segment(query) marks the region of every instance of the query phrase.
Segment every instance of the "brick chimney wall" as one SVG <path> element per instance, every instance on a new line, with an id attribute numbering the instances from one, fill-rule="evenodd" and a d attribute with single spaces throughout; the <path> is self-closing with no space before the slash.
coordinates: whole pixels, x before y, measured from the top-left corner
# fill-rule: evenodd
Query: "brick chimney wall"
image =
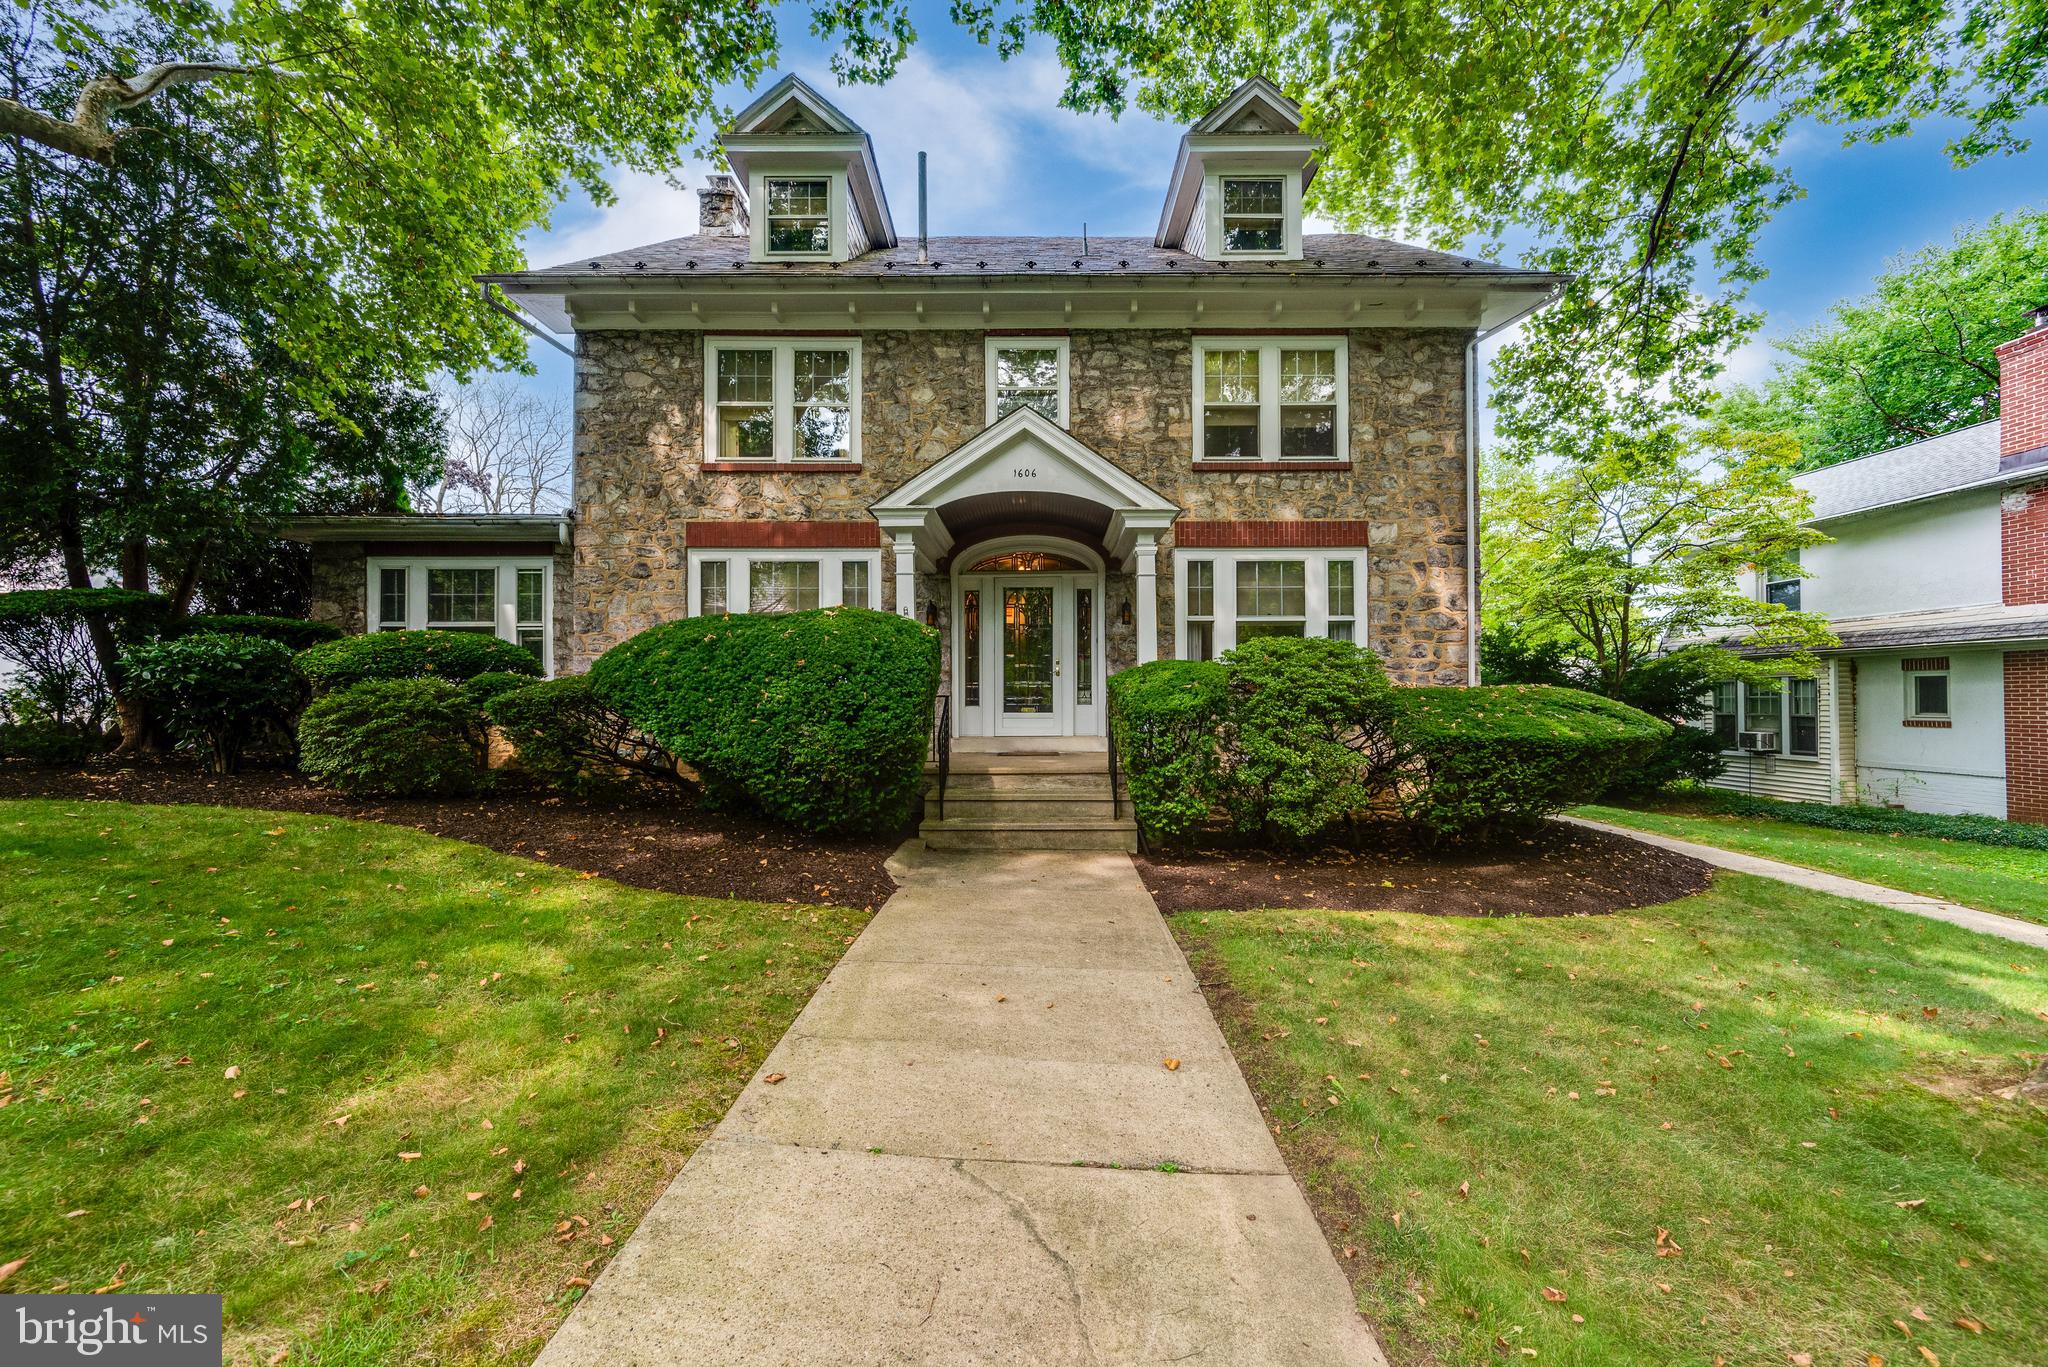
<path id="1" fill-rule="evenodd" d="M 724 173 L 707 174 L 705 187 L 699 190 L 699 235 L 744 236 L 748 231 L 750 219 L 746 197 L 735 176 Z"/>
<path id="2" fill-rule="evenodd" d="M 2003 600 L 2008 604 L 2048 604 L 2048 320 L 1997 349 L 2000 371 L 2000 442 L 2002 471 L 2041 469 L 2042 481 L 2012 486 L 2003 499 L 2001 511 Z"/>

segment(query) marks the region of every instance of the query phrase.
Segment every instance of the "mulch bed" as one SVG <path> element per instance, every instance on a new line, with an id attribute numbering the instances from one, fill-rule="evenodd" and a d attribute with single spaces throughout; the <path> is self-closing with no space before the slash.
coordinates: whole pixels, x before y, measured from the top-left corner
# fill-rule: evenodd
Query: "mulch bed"
<path id="1" fill-rule="evenodd" d="M 391 823 L 651 889 L 694 896 L 876 908 L 896 889 L 883 864 L 901 841 L 892 837 L 823 839 L 735 816 L 704 811 L 686 796 L 647 805 L 611 806 L 506 789 L 481 797 L 357 801 L 317 787 L 288 771 L 253 769 L 223 779 L 187 763 L 166 761 L 54 768 L 0 762 L 0 798 L 79 798 L 273 809 Z"/>
<path id="2" fill-rule="evenodd" d="M 1534 834 L 1482 848 L 1434 850 L 1401 846 L 1391 837 L 1384 847 L 1294 853 L 1241 850 L 1153 856 L 1136 860 L 1141 877 L 1163 911 L 1314 907 L 1351 910 L 1382 910 L 1456 916 L 1562 916 L 1600 914 L 1666 902 L 1705 890 L 1712 870 L 1705 863 L 1622 837 L 1550 823 Z"/>

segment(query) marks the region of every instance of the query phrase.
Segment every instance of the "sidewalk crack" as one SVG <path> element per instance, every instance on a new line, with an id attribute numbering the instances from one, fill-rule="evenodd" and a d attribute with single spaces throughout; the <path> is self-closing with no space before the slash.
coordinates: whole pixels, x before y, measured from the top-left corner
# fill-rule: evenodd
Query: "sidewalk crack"
<path id="1" fill-rule="evenodd" d="M 957 1173 L 1000 1200 L 1033 1241 L 1058 1267 L 1067 1286 L 1067 1296 L 1086 1345 L 1090 1362 L 1100 1363 L 1102 1358 L 1094 1342 L 1085 1312 L 1084 1299 L 1078 1276 L 1068 1259 L 1045 1238 L 1028 1204 L 1021 1198 L 989 1182 L 967 1168 L 965 1160 L 955 1160 L 952 1166 Z"/>

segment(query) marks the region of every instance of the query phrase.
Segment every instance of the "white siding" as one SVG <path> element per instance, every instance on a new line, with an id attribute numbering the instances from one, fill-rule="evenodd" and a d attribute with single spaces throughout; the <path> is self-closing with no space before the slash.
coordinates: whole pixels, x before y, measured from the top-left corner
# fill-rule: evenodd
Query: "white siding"
<path id="1" fill-rule="evenodd" d="M 1817 756 L 1756 756 L 1745 753 L 1729 753 L 1725 771 L 1712 785 L 1757 796 L 1793 801 L 1833 804 L 1841 800 L 1834 762 L 1839 741 L 1831 721 L 1833 717 L 1834 671 L 1824 668 L 1817 681 Z"/>
<path id="2" fill-rule="evenodd" d="M 1199 192 L 1191 218 L 1184 232 L 1182 249 L 1192 255 L 1199 257 L 1205 256 L 1206 236 L 1208 221 L 1208 191 L 1206 186 Z"/>
<path id="3" fill-rule="evenodd" d="M 1932 812 L 1967 812 L 2006 816 L 2003 651 L 1931 647 L 1856 657 L 1857 783 L 1861 801 Z M 1943 655 L 1949 660 L 1950 728 L 1906 727 L 1906 684 L 1900 661 L 1909 656 Z"/>
<path id="4" fill-rule="evenodd" d="M 1820 529 L 1836 539 L 1832 544 L 1810 547 L 1803 553 L 1802 609 L 1840 618 L 1996 603 L 2001 600 L 1999 490 L 1990 489 L 1961 493 L 1900 508 L 1824 524 Z"/>

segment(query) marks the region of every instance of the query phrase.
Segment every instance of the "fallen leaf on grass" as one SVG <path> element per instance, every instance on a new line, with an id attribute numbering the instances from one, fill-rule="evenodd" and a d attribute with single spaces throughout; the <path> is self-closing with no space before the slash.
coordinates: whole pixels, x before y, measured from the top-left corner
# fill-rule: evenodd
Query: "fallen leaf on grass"
<path id="1" fill-rule="evenodd" d="M 4 1283 L 26 1263 L 28 1257 L 23 1257 L 0 1265 L 0 1283 Z"/>
<path id="2" fill-rule="evenodd" d="M 1568 1298 L 1567 1293 L 1557 1288 L 1546 1286 L 1541 1289 L 1541 1294 L 1544 1300 L 1553 1303 L 1564 1303 Z"/>
<path id="3" fill-rule="evenodd" d="M 277 837 L 286 834 L 286 829 L 280 826 L 265 830 L 264 835 L 271 837 Z"/>
<path id="4" fill-rule="evenodd" d="M 1898 1201 L 1893 1204 L 1902 1209 L 1915 1209 L 1925 1204 L 1927 1198 L 1914 1198 L 1916 1199 Z"/>
<path id="5" fill-rule="evenodd" d="M 1958 1317 L 1952 1322 L 1957 1326 L 1973 1334 L 1981 1334 L 1983 1330 L 1983 1325 L 1975 1320 L 1964 1317 Z"/>
<path id="6" fill-rule="evenodd" d="M 1787 1361 L 1794 1367 L 1812 1367 L 1813 1359 L 1812 1354 L 1801 1352 L 1787 1354 Z"/>
<path id="7" fill-rule="evenodd" d="M 397 1155 L 401 1161 L 412 1161 L 420 1159 L 423 1155 L 419 1152 L 402 1152 Z"/>
<path id="8" fill-rule="evenodd" d="M 565 1283 L 566 1286 L 588 1288 L 591 1284 L 589 1279 L 579 1276 L 575 1276 L 567 1279 Z"/>
<path id="9" fill-rule="evenodd" d="M 466 1193 L 466 1199 L 470 1202 L 474 1202 L 484 1198 L 487 1193 L 480 1191 L 473 1191 Z"/>
<path id="10" fill-rule="evenodd" d="M 430 1188 L 425 1185 L 420 1185 L 414 1189 L 413 1194 L 418 1198 L 424 1198 L 430 1195 Z"/>
<path id="11" fill-rule="evenodd" d="M 223 1075 L 225 1080 L 233 1080 L 237 1078 L 241 1075 L 241 1068 L 237 1065 L 226 1068 Z"/>
<path id="12" fill-rule="evenodd" d="M 267 1360 L 268 1367 L 277 1367 L 288 1359 L 289 1348 L 281 1348 Z"/>
<path id="13" fill-rule="evenodd" d="M 1921 1356 L 1933 1367 L 1940 1367 L 1941 1359 L 1928 1347 L 1921 1345 L 1918 1349 Z"/>
<path id="14" fill-rule="evenodd" d="M 68 1220 L 80 1218 L 91 1213 L 89 1209 L 76 1209 L 66 1213 L 63 1218 Z"/>
<path id="15" fill-rule="evenodd" d="M 1922 1307 L 1916 1306 L 1909 1311 L 1910 1317 L 1917 1321 L 1931 1323 L 1932 1321 L 1931 1317 L 1926 1313 Z"/>
<path id="16" fill-rule="evenodd" d="M 494 1218 L 491 1214 L 486 1214 L 481 1221 L 478 1227 L 478 1231 L 480 1232 L 491 1229 L 494 1224 Z"/>

